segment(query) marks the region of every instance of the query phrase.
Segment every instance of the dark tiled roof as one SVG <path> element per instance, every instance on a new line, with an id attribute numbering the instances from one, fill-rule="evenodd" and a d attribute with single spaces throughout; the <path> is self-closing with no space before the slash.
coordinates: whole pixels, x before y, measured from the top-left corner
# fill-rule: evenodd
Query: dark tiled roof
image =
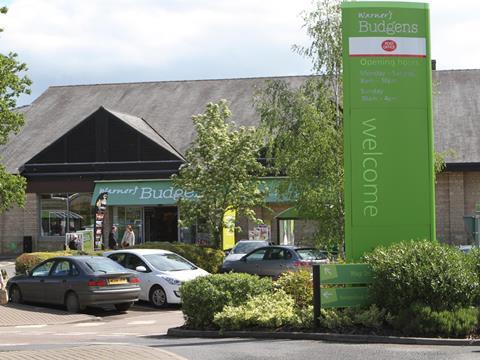
<path id="1" fill-rule="evenodd" d="M 17 136 L 13 136 L 8 144 L 0 151 L 7 170 L 16 173 L 22 165 L 78 124 L 100 107 L 104 107 L 110 111 L 124 114 L 124 119 L 142 119 L 175 150 L 183 155 L 194 136 L 194 131 L 191 116 L 204 112 L 207 103 L 227 99 L 233 114 L 232 119 L 238 125 L 258 125 L 258 117 L 253 106 L 252 99 L 256 88 L 262 86 L 267 78 L 177 81 L 65 86 L 51 87 L 32 103 L 25 113 L 26 124 Z M 308 77 L 302 76 L 280 77 L 294 86 L 301 84 Z"/>

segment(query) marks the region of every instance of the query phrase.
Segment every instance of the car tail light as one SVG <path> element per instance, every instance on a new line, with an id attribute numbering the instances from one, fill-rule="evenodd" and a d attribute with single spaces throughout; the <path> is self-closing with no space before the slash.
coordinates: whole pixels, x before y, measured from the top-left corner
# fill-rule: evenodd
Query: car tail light
<path id="1" fill-rule="evenodd" d="M 107 281 L 103 279 L 94 279 L 96 280 L 91 280 L 87 282 L 88 286 L 92 286 L 102 287 L 107 285 Z"/>
<path id="2" fill-rule="evenodd" d="M 296 261 L 292 264 L 296 267 L 307 267 L 311 265 L 309 262 L 303 261 Z"/>
<path id="3" fill-rule="evenodd" d="M 136 277 L 132 277 L 134 278 L 130 278 L 129 281 L 131 283 L 140 283 L 140 279 Z"/>

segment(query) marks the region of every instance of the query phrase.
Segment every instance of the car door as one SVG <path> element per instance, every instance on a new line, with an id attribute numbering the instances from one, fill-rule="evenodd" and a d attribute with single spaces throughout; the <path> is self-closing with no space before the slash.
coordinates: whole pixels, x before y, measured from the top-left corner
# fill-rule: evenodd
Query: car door
<path id="1" fill-rule="evenodd" d="M 22 294 L 24 301 L 41 302 L 45 302 L 45 295 L 44 286 L 45 280 L 48 276 L 56 260 L 52 259 L 45 262 L 32 269 L 31 273 L 22 283 L 20 287 Z"/>
<path id="2" fill-rule="evenodd" d="M 267 248 L 260 248 L 250 253 L 240 260 L 235 262 L 233 266 L 233 270 L 237 272 L 243 272 L 245 273 L 261 275 L 261 265 L 264 260 L 264 257 L 267 251 Z"/>
<path id="3" fill-rule="evenodd" d="M 264 257 L 261 269 L 260 268 L 261 275 L 274 277 L 278 277 L 282 273 L 288 271 L 288 263 L 292 260 L 293 255 L 288 249 L 275 247 L 270 247 Z"/>
<path id="4" fill-rule="evenodd" d="M 134 271 L 140 280 L 141 293 L 139 298 L 143 300 L 148 300 L 148 292 L 154 280 L 154 275 L 148 265 L 138 256 L 134 254 L 129 253 L 126 254 L 125 263 L 124 267 L 128 268 L 130 270 Z M 142 266 L 146 268 L 146 272 L 137 272 L 136 269 L 138 266 Z"/>
<path id="5" fill-rule="evenodd" d="M 73 283 L 78 275 L 78 271 L 72 262 L 66 259 L 60 259 L 54 265 L 50 273 L 45 279 L 44 283 L 45 295 L 45 301 L 54 304 L 64 304 L 64 297 L 67 290 L 72 287 Z"/>

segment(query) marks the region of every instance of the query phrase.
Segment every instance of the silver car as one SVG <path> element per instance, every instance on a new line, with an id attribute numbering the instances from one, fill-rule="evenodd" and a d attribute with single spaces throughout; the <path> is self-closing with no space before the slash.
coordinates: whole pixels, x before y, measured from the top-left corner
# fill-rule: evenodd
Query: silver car
<path id="1" fill-rule="evenodd" d="M 222 266 L 221 272 L 239 272 L 271 277 L 276 278 L 282 273 L 288 271 L 297 271 L 301 269 L 306 269 L 310 270 L 313 264 L 328 263 L 328 257 L 322 252 L 313 248 L 304 248 L 289 246 L 269 246 L 256 249 L 252 251 L 238 260 L 225 261 Z"/>

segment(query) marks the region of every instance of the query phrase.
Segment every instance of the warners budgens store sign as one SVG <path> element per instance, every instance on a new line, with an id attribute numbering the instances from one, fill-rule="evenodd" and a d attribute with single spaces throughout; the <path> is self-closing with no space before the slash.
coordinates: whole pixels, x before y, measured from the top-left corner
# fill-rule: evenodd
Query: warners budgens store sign
<path id="1" fill-rule="evenodd" d="M 98 194 L 105 192 L 109 193 L 108 200 L 108 205 L 169 205 L 176 204 L 179 198 L 183 198 L 192 199 L 196 197 L 195 192 L 190 192 L 174 187 L 171 180 L 128 181 L 120 181 L 116 182 L 112 181 L 96 182 L 95 189 L 92 199 L 95 199 Z"/>
<path id="2" fill-rule="evenodd" d="M 342 6 L 344 78 L 344 111 L 346 247 L 347 257 L 355 260 L 375 247 L 409 239 L 435 239 L 434 202 L 433 148 L 431 104 L 431 82 L 428 5 L 421 3 L 369 2 L 344 2 Z"/>
<path id="3" fill-rule="evenodd" d="M 92 205 L 94 205 L 98 195 L 104 192 L 108 192 L 108 206 L 125 205 L 175 205 L 180 198 L 192 199 L 196 199 L 196 194 L 179 188 L 175 187 L 170 179 L 162 179 L 158 180 L 151 180 L 97 181 L 92 198 Z M 267 202 L 284 202 L 288 200 L 278 196 L 276 190 L 281 179 L 269 178 L 263 178 L 262 182 L 266 185 L 269 190 L 265 200 Z"/>

